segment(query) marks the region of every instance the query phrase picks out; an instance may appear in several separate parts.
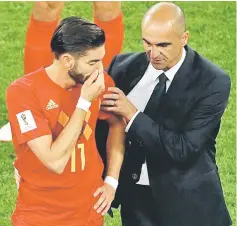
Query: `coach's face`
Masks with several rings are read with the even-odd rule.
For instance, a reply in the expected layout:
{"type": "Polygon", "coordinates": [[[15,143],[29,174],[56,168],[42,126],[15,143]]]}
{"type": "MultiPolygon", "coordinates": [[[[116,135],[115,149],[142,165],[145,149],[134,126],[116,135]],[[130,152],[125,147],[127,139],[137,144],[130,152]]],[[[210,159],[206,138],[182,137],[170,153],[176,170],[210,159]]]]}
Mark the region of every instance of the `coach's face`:
{"type": "Polygon", "coordinates": [[[74,64],[73,68],[68,71],[69,76],[77,83],[84,83],[96,69],[99,69],[99,71],[103,71],[103,69],[102,60],[105,54],[105,49],[103,44],[102,46],[86,51],[84,55],[79,57],[74,57],[73,60],[74,64]]]}
{"type": "Polygon", "coordinates": [[[152,22],[144,23],[142,25],[142,37],[144,48],[150,61],[154,68],[158,70],[162,70],[166,71],[175,65],[180,59],[182,55],[182,48],[186,45],[188,38],[188,33],[185,32],[181,34],[176,31],[171,24],[168,23],[166,24],[153,21],[152,22]]]}

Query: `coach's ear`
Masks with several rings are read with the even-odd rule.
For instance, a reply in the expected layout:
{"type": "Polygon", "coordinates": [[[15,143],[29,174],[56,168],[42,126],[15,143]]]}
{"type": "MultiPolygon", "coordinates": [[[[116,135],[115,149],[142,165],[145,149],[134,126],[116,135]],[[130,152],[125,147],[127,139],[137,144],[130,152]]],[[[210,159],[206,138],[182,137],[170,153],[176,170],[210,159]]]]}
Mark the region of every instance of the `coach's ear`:
{"type": "Polygon", "coordinates": [[[182,45],[183,47],[187,45],[189,37],[189,31],[188,31],[184,32],[184,33],[182,37],[182,45]]]}

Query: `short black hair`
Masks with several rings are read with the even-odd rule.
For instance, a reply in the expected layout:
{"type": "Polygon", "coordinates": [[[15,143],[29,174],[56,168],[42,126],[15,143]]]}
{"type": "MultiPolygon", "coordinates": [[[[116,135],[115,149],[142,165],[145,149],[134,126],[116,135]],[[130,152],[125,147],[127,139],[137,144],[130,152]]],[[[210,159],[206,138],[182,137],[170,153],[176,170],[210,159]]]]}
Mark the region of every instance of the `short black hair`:
{"type": "Polygon", "coordinates": [[[79,17],[72,16],[62,20],[59,25],[55,31],[51,40],[51,49],[54,54],[57,60],[61,54],[68,53],[75,55],[82,56],[88,50],[96,48],[102,46],[105,42],[105,35],[103,30],[95,24],[88,21],[79,17]]]}

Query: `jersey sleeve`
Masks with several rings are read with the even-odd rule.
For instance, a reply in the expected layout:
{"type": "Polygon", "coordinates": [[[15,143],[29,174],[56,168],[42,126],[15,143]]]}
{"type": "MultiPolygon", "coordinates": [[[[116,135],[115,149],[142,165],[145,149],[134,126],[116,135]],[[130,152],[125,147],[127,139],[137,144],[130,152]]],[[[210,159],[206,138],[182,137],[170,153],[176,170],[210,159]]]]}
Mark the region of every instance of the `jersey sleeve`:
{"type": "Polygon", "coordinates": [[[40,109],[38,101],[36,97],[30,92],[25,89],[19,88],[12,85],[7,89],[6,96],[6,101],[8,113],[8,116],[11,127],[13,138],[15,138],[18,144],[22,144],[39,137],[45,135],[51,134],[51,132],[47,121],[43,114],[42,110],[40,109]]]}
{"type": "Polygon", "coordinates": [[[24,73],[27,74],[36,70],[43,66],[48,66],[53,63],[53,59],[54,57],[52,51],[51,53],[50,43],[52,36],[59,22],[59,19],[51,22],[46,22],[38,21],[34,19],[33,15],[31,15],[26,34],[25,44],[24,55],[24,73]]]}
{"type": "MultiPolygon", "coordinates": [[[[108,90],[109,87],[115,87],[115,84],[112,78],[105,72],[104,71],[105,87],[105,91],[101,94],[100,99],[101,103],[103,100],[103,95],[110,93],[108,90]]],[[[104,120],[106,120],[112,116],[112,114],[110,113],[106,113],[108,112],[102,111],[100,109],[99,115],[99,119],[104,120]]]]}
{"type": "Polygon", "coordinates": [[[94,21],[98,26],[104,30],[105,34],[106,41],[105,44],[105,56],[103,59],[103,65],[105,69],[107,69],[115,55],[121,53],[124,37],[124,30],[123,15],[122,10],[120,14],[120,15],[114,19],[110,21],[100,21],[95,15],[94,17],[94,21]]]}

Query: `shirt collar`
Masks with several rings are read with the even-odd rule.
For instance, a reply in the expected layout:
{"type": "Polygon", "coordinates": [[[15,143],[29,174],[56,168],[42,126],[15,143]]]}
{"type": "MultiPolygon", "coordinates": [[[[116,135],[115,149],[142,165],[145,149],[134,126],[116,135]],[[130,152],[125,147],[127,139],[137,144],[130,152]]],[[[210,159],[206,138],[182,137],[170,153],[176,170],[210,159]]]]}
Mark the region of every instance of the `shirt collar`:
{"type": "Polygon", "coordinates": [[[181,66],[185,59],[186,55],[186,51],[183,47],[182,54],[182,56],[179,62],[167,71],[166,70],[165,74],[169,80],[171,83],[172,81],[173,80],[175,75],[181,66]]]}

